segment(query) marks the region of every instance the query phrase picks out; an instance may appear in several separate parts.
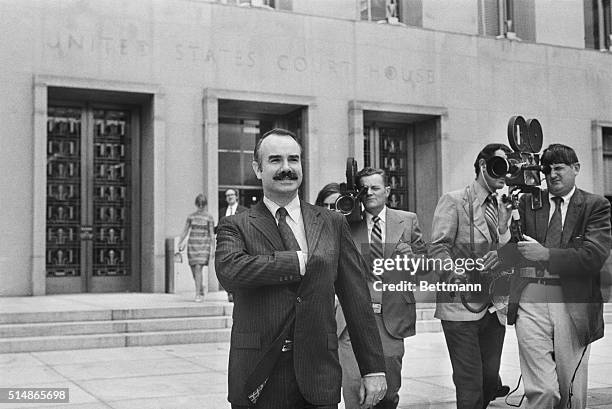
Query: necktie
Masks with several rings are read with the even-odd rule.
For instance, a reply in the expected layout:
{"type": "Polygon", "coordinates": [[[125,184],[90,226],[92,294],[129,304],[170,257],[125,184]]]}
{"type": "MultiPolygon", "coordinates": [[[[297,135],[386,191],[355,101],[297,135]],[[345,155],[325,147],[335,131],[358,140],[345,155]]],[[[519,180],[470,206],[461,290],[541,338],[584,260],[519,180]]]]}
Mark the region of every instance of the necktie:
{"type": "Polygon", "coordinates": [[[563,198],[559,197],[553,197],[552,199],[555,203],[555,209],[552,217],[549,223],[547,231],[545,243],[545,247],[550,248],[559,248],[561,244],[562,228],[562,222],[561,207],[563,202],[563,198]]]}
{"type": "Polygon", "coordinates": [[[499,225],[498,216],[498,211],[497,202],[496,198],[494,194],[490,194],[486,199],[485,212],[485,217],[490,234],[494,244],[497,244],[499,240],[498,231],[498,223],[499,225]]]}
{"type": "MultiPolygon", "coordinates": [[[[379,216],[374,216],[372,219],[373,225],[371,233],[370,242],[370,259],[372,266],[375,259],[383,259],[383,254],[382,231],[379,222],[381,220],[379,216]]],[[[380,277],[373,274],[372,273],[372,277],[376,280],[380,280],[380,277]]]]}
{"type": "Polygon", "coordinates": [[[300,251],[301,249],[293,232],[287,223],[286,218],[288,214],[287,210],[283,206],[277,210],[276,214],[278,219],[278,228],[286,251],[300,251]]]}

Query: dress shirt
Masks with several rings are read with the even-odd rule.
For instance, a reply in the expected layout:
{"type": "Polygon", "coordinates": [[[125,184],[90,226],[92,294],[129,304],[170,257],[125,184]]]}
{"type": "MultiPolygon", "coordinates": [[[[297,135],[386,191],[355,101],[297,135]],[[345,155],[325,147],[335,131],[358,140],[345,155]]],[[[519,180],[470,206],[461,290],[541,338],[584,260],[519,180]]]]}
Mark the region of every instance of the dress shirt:
{"type": "MultiPolygon", "coordinates": [[[[381,229],[381,240],[383,244],[384,249],[384,245],[386,236],[386,213],[387,207],[385,205],[378,215],[379,219],[378,223],[381,229]]],[[[365,213],[368,232],[368,239],[371,243],[371,236],[374,223],[372,220],[375,215],[373,215],[366,211],[365,213]]]]}
{"type": "MultiPolygon", "coordinates": [[[[385,205],[378,215],[379,219],[378,223],[381,229],[381,239],[383,246],[383,252],[384,250],[384,246],[386,235],[386,212],[387,208],[385,205]]],[[[371,242],[371,235],[374,223],[372,220],[375,215],[373,215],[366,211],[365,213],[368,232],[368,241],[371,242]]],[[[364,377],[379,376],[385,376],[385,373],[371,373],[364,375],[364,377]]]]}
{"type": "MultiPolygon", "coordinates": [[[[499,227],[500,229],[499,223],[501,220],[501,215],[499,212],[499,206],[500,200],[497,191],[491,192],[480,184],[478,180],[476,180],[472,183],[471,188],[473,192],[472,195],[476,195],[477,202],[483,210],[483,215],[486,208],[486,201],[490,194],[494,194],[498,203],[498,235],[500,246],[506,243],[510,240],[511,234],[510,229],[507,227],[504,233],[500,233],[499,227]]],[[[510,220],[507,221],[510,223],[510,220]]]]}
{"type": "MultiPolygon", "coordinates": [[[[570,192],[564,196],[561,196],[563,200],[561,207],[561,212],[562,228],[564,224],[569,204],[571,198],[575,192],[576,188],[575,185],[570,192]]],[[[549,201],[550,205],[549,218],[549,224],[556,209],[556,204],[551,198],[556,197],[549,192],[549,201]]]]}
{"type": "MultiPolygon", "coordinates": [[[[284,206],[288,213],[286,220],[287,223],[291,229],[300,247],[301,251],[297,251],[300,267],[300,273],[302,276],[305,274],[308,249],[306,236],[302,214],[298,194],[288,204],[284,206]]],[[[278,226],[278,220],[276,217],[276,213],[281,206],[264,196],[263,201],[266,206],[273,216],[278,226]]]]}
{"type": "Polygon", "coordinates": [[[232,205],[228,205],[225,216],[229,216],[234,215],[237,209],[238,203],[236,203],[232,205]]]}

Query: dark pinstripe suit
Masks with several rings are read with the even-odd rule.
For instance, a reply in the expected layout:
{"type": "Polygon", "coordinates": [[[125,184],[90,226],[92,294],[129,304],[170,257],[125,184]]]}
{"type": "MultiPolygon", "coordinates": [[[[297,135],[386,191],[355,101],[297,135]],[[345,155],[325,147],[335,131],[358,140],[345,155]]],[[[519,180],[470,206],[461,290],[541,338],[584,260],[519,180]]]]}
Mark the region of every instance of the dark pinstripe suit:
{"type": "MultiPolygon", "coordinates": [[[[229,401],[236,405],[249,405],[243,385],[266,348],[279,333],[292,309],[296,309],[293,358],[295,377],[301,393],[308,402],[317,405],[331,405],[340,402],[341,370],[338,359],[338,344],[334,314],[334,289],[343,307],[349,329],[354,334],[353,345],[362,374],[384,372],[384,361],[380,339],[370,303],[370,298],[365,280],[366,265],[352,241],[348,224],[342,215],[301,202],[301,208],[308,245],[308,260],[304,277],[300,277],[298,257],[294,251],[285,251],[275,220],[262,202],[247,211],[222,220],[218,228],[216,259],[217,275],[222,285],[235,294],[229,366],[229,401]],[[291,290],[290,285],[300,283],[297,293],[291,290]]],[[[264,388],[264,393],[275,393],[264,388]]]]}

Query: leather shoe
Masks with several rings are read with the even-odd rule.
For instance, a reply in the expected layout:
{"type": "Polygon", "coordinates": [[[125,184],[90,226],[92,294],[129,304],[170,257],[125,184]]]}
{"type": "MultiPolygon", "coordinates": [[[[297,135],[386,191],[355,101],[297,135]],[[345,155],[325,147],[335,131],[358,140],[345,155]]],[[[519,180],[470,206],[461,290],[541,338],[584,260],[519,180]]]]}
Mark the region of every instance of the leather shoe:
{"type": "Polygon", "coordinates": [[[499,385],[497,389],[493,398],[494,399],[503,397],[507,396],[510,391],[510,387],[507,385],[499,385]]]}

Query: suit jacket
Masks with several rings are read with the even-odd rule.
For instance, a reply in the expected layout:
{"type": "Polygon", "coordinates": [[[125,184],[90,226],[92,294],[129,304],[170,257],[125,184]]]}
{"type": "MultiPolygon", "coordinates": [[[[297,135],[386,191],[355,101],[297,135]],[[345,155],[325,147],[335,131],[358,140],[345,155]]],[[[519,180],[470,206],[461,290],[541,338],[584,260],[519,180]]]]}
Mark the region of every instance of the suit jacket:
{"type": "MultiPolygon", "coordinates": [[[[551,274],[559,276],[561,282],[563,297],[572,320],[577,330],[582,344],[586,345],[602,337],[604,332],[602,295],[601,295],[600,272],[612,246],[609,202],[603,197],[576,189],[569,202],[562,233],[561,249],[550,249],[550,260],[543,265],[551,274]]],[[[537,210],[531,209],[531,194],[525,195],[521,198],[519,209],[523,233],[535,239],[541,243],[545,242],[549,221],[550,204],[548,198],[548,192],[544,191],[542,195],[543,207],[537,210]]],[[[508,309],[508,324],[515,324],[521,294],[528,282],[517,274],[513,278],[511,285],[510,301],[508,309]]],[[[510,247],[502,257],[515,260],[522,265],[536,265],[522,258],[510,247]]]]}
{"type": "MultiPolygon", "coordinates": [[[[416,213],[386,208],[384,258],[395,258],[396,254],[401,254],[402,249],[397,247],[403,243],[409,245],[415,255],[426,254],[427,250],[426,244],[423,240],[416,213]]],[[[409,291],[383,291],[382,296],[382,315],[385,328],[392,337],[400,339],[415,335],[416,311],[414,294],[409,291]]],[[[352,224],[351,231],[354,242],[360,251],[369,251],[369,242],[367,224],[365,218],[361,222],[352,224]]],[[[386,270],[382,276],[382,284],[397,283],[404,281],[415,282],[415,276],[404,270],[386,270]]],[[[336,315],[339,337],[346,326],[342,310],[339,306],[336,315]]],[[[363,254],[367,258],[370,254],[363,254]]]]}
{"type": "MultiPolygon", "coordinates": [[[[470,194],[473,206],[475,255],[471,255],[470,244],[470,227],[469,204],[467,189],[463,189],[444,194],[439,200],[434,215],[432,229],[432,239],[429,251],[429,257],[445,260],[450,259],[480,257],[492,249],[493,240],[488,228],[482,204],[477,192],[482,188],[475,180],[470,186],[470,194]]],[[[457,293],[453,299],[448,292],[438,292],[435,316],[441,320],[458,321],[470,321],[480,319],[487,313],[486,309],[478,314],[468,311],[461,303],[457,293]]],[[[510,240],[510,232],[508,231],[499,237],[499,246],[502,246],[510,240]]],[[[505,311],[497,311],[500,322],[505,325],[505,311]]],[[[497,201],[499,206],[503,205],[501,201],[497,201]]],[[[440,275],[445,279],[445,274],[440,275]]]]}
{"type": "Polygon", "coordinates": [[[238,405],[249,405],[244,389],[245,381],[271,342],[278,336],[290,313],[295,308],[294,346],[293,350],[296,381],[305,399],[315,405],[331,405],[340,401],[341,372],[338,357],[338,343],[334,313],[334,290],[345,310],[348,326],[354,334],[360,334],[352,341],[361,374],[385,371],[381,342],[370,303],[365,277],[366,265],[351,239],[348,223],[341,214],[316,207],[302,201],[301,208],[308,245],[308,258],[305,275],[301,278],[298,257],[295,251],[285,251],[275,220],[262,201],[244,213],[222,219],[218,229],[216,259],[216,270],[220,283],[235,295],[229,363],[229,401],[238,405]],[[295,283],[299,283],[299,289],[295,292],[295,283]]]}
{"type": "MultiPolygon", "coordinates": [[[[219,210],[219,216],[218,220],[220,221],[222,218],[226,217],[226,213],[228,206],[225,206],[219,210]]],[[[235,214],[239,214],[249,209],[248,208],[239,204],[238,203],[235,214]]]]}

